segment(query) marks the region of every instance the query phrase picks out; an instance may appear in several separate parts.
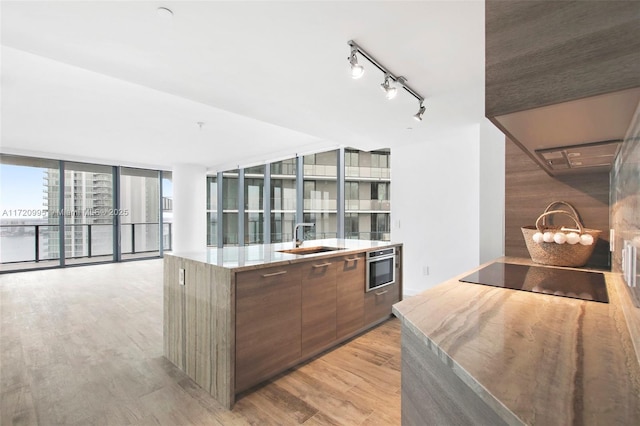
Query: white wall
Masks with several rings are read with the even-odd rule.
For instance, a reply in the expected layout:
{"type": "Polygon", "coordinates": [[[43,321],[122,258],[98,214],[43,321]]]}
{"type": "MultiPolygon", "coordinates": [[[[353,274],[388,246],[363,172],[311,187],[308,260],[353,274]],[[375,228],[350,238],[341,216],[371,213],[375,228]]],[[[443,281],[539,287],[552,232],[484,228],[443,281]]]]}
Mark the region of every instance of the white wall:
{"type": "Polygon", "coordinates": [[[502,254],[503,228],[502,224],[504,191],[504,153],[500,154],[500,144],[491,124],[483,123],[454,128],[437,136],[433,136],[421,143],[393,147],[391,159],[392,163],[392,240],[404,243],[404,294],[409,295],[415,294],[477,266],[488,257],[495,258],[502,254]]]}

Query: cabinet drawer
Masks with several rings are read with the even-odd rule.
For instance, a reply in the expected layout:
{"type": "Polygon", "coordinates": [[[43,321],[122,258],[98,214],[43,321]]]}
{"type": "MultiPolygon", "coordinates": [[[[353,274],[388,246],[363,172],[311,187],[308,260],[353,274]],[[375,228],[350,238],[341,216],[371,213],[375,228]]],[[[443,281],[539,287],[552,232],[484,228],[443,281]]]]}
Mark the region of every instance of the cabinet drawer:
{"type": "Polygon", "coordinates": [[[398,283],[396,283],[382,287],[382,288],[370,291],[365,294],[365,325],[387,317],[392,314],[392,305],[400,300],[398,283]]]}

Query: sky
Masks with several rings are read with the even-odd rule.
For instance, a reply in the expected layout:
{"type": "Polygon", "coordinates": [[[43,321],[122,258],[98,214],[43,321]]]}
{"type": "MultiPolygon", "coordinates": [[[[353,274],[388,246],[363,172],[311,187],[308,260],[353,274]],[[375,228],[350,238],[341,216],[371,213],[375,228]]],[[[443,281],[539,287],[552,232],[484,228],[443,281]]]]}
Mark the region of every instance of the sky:
{"type": "MultiPolygon", "coordinates": [[[[39,210],[43,209],[44,195],[44,181],[45,173],[43,168],[29,167],[0,164],[0,218],[8,218],[4,211],[15,210],[39,210]]],[[[15,215],[11,218],[18,218],[15,215]]]]}

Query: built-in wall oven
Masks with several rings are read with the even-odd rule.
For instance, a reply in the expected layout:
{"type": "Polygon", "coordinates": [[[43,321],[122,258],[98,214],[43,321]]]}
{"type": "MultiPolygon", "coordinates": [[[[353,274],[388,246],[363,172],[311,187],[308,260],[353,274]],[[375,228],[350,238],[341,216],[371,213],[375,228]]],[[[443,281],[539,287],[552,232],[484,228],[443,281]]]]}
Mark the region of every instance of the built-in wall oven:
{"type": "Polygon", "coordinates": [[[391,247],[367,252],[366,257],[366,291],[369,291],[395,283],[395,248],[391,247]]]}

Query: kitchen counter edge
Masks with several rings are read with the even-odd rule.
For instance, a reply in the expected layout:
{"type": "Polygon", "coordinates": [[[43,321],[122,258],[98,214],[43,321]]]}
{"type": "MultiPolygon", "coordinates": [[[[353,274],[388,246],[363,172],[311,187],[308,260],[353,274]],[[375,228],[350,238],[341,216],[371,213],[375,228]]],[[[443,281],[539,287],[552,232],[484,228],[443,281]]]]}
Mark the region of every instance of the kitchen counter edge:
{"type": "Polygon", "coordinates": [[[366,240],[334,239],[321,239],[317,240],[306,240],[301,247],[311,247],[320,246],[337,247],[337,250],[313,254],[299,255],[279,252],[293,247],[291,242],[253,245],[248,246],[219,248],[209,247],[200,251],[165,253],[165,256],[172,256],[196,261],[237,272],[247,271],[298,263],[314,260],[371,251],[376,249],[392,247],[402,247],[402,243],[366,240]]]}
{"type": "MultiPolygon", "coordinates": [[[[465,367],[456,359],[456,355],[451,356],[443,346],[448,346],[429,336],[429,332],[424,330],[425,313],[417,313],[421,305],[426,305],[429,298],[433,303],[435,297],[455,297],[455,285],[465,285],[467,292],[477,290],[479,297],[484,297],[487,291],[516,291],[512,290],[459,282],[459,279],[494,262],[499,262],[541,266],[533,263],[530,259],[507,257],[503,257],[488,262],[439,284],[416,295],[394,305],[393,312],[401,321],[403,328],[412,333],[449,368],[498,415],[508,424],[513,425],[528,424],[527,419],[523,419],[518,412],[503,401],[500,395],[494,395],[488,388],[488,380],[477,380],[471,366],[465,367]],[[423,302],[418,301],[422,298],[423,302]]],[[[619,327],[624,323],[629,343],[618,349],[626,354],[632,353],[634,356],[625,356],[631,363],[635,361],[637,365],[632,365],[629,374],[634,376],[629,380],[637,385],[640,380],[640,353],[638,353],[638,337],[630,323],[636,320],[638,314],[626,299],[629,295],[625,290],[623,281],[619,274],[605,271],[596,271],[578,268],[562,268],[595,272],[603,272],[605,276],[612,306],[610,313],[611,328],[619,327]]],[[[448,319],[438,317],[428,321],[438,322],[442,328],[448,319]]],[[[639,407],[630,407],[637,414],[639,407]]],[[[469,300],[459,301],[467,305],[469,300]]],[[[576,299],[566,299],[576,303],[576,299]]],[[[580,302],[584,303],[598,303],[596,302],[580,302]]],[[[622,340],[627,341],[623,335],[622,340]]]]}

